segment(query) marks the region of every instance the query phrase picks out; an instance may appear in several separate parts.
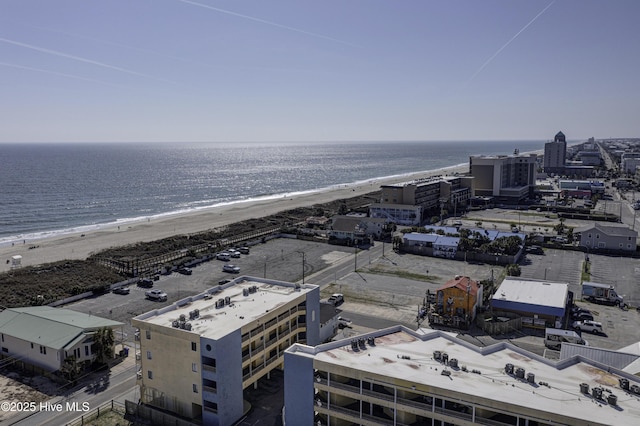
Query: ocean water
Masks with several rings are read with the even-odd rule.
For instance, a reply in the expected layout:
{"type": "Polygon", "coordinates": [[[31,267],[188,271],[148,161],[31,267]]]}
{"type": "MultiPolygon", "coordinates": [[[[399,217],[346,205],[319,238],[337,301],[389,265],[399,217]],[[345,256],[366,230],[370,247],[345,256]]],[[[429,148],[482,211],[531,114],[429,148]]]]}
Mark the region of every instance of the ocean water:
{"type": "Polygon", "coordinates": [[[261,143],[226,144],[218,143],[144,143],[0,144],[0,244],[5,245],[15,241],[32,240],[57,234],[95,229],[105,226],[258,198],[280,197],[286,194],[306,193],[347,184],[362,183],[380,178],[467,164],[471,154],[511,154],[517,148],[521,153],[543,149],[544,141],[468,141],[460,142],[261,143]]]}

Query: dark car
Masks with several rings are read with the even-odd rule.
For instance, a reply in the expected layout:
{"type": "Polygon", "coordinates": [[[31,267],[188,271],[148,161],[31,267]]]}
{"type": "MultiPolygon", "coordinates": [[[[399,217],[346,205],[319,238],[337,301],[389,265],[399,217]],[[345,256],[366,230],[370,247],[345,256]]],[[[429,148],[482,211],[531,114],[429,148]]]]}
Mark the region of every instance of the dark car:
{"type": "Polygon", "coordinates": [[[192,274],[192,270],[189,268],[183,267],[179,269],[178,268],[177,272],[184,275],[190,275],[192,274]]]}
{"type": "Polygon", "coordinates": [[[573,316],[573,319],[577,321],[594,321],[594,319],[593,315],[589,312],[581,312],[573,316]]]}
{"type": "Polygon", "coordinates": [[[544,251],[542,247],[538,246],[530,246],[526,248],[526,252],[531,254],[535,254],[540,255],[544,254],[544,251]]]}
{"type": "Polygon", "coordinates": [[[152,279],[147,278],[143,278],[138,281],[137,285],[144,288],[149,288],[153,287],[154,283],[152,279]]]}
{"type": "Polygon", "coordinates": [[[218,282],[220,284],[218,285],[223,285],[228,283],[232,281],[229,279],[223,279],[218,282]]]}

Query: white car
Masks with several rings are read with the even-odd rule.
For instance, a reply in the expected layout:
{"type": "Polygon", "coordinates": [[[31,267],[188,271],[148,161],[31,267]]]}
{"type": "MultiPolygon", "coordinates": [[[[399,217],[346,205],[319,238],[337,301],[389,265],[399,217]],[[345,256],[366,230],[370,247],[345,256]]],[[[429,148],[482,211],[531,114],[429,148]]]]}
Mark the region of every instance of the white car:
{"type": "Polygon", "coordinates": [[[239,258],[241,257],[241,253],[238,251],[234,249],[229,249],[228,252],[232,258],[239,258]]]}
{"type": "Polygon", "coordinates": [[[328,300],[329,303],[335,305],[333,306],[337,306],[343,303],[344,302],[344,298],[343,294],[336,293],[329,297],[328,300]]]}
{"type": "Polygon", "coordinates": [[[225,264],[222,270],[223,272],[238,273],[240,272],[240,268],[234,265],[230,264],[225,264]]]}
{"type": "Polygon", "coordinates": [[[145,296],[149,299],[155,301],[166,301],[167,299],[167,294],[161,290],[159,289],[153,289],[145,292],[145,296]]]}
{"type": "Polygon", "coordinates": [[[595,334],[604,334],[603,328],[601,323],[595,321],[587,320],[582,321],[575,321],[572,326],[577,331],[584,331],[589,332],[595,334]]]}

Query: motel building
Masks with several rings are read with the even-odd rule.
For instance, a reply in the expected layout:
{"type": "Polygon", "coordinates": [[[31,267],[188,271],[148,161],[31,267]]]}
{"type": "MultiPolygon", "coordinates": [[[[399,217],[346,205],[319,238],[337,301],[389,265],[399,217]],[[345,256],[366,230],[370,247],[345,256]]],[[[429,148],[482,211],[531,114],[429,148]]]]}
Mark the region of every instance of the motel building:
{"type": "Polygon", "coordinates": [[[292,344],[299,343],[314,345],[319,343],[320,304],[319,287],[311,284],[300,284],[243,276],[223,285],[214,287],[201,294],[183,299],[169,306],[148,312],[132,319],[132,325],[139,330],[139,347],[137,351],[137,383],[140,388],[141,403],[155,412],[152,420],[166,424],[177,424],[181,419],[205,425],[233,425],[251,408],[243,397],[244,390],[257,384],[258,379],[269,377],[271,371],[283,368],[285,350],[292,344]]]}
{"type": "Polygon", "coordinates": [[[540,426],[545,425],[636,425],[640,416],[640,382],[637,376],[577,355],[561,361],[549,360],[504,341],[487,347],[478,347],[443,331],[424,329],[412,330],[400,325],[351,338],[315,346],[295,344],[285,352],[285,425],[489,425],[493,426],[510,425],[540,426]]]}

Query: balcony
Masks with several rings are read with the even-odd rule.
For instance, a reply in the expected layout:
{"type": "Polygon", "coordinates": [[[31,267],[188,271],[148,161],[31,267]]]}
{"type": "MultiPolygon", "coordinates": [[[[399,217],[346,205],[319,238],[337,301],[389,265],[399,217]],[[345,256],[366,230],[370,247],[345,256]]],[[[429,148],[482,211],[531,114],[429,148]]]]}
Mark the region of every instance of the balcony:
{"type": "Polygon", "coordinates": [[[208,372],[215,373],[216,371],[216,367],[210,365],[204,364],[202,364],[202,369],[208,372]]]}
{"type": "Polygon", "coordinates": [[[204,386],[203,385],[203,390],[204,392],[208,392],[212,393],[217,394],[217,389],[216,387],[204,386]]]}

